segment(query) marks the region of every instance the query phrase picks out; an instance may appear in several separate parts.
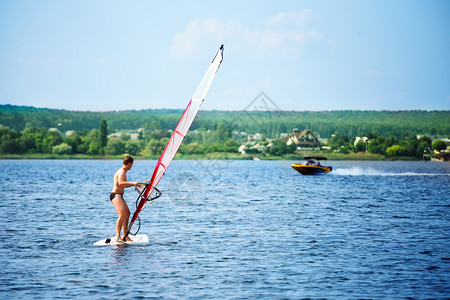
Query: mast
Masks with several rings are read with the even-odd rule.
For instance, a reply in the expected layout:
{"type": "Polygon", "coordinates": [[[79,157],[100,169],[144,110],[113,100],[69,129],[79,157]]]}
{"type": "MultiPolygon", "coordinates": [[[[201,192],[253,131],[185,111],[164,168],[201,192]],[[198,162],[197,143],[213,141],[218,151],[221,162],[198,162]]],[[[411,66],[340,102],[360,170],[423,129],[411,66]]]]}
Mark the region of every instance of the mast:
{"type": "Polygon", "coordinates": [[[140,195],[141,199],[131,220],[128,226],[128,231],[126,235],[130,234],[130,230],[137,218],[140,212],[144,209],[145,205],[148,201],[152,202],[162,194],[156,188],[178,150],[184,138],[196,116],[199,109],[207,94],[218,69],[220,66],[223,59],[223,54],[224,46],[221,45],[194,94],[188,104],[179,121],[168,142],[157,163],[148,185],[140,195]],[[152,197],[152,195],[156,189],[157,195],[153,197],[152,197]]]}

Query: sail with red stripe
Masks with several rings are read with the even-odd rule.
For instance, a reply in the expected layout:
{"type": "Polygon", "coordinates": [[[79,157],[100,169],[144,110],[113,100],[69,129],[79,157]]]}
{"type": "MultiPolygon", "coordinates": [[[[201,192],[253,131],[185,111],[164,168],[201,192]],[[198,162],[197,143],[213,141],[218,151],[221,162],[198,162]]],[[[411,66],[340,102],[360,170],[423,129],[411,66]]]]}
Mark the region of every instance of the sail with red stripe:
{"type": "Polygon", "coordinates": [[[179,148],[195,117],[210,87],[218,69],[223,59],[223,53],[224,47],[222,45],[211,63],[198,87],[183,113],[164,150],[158,161],[148,186],[147,187],[140,196],[141,198],[131,221],[128,227],[128,233],[139,214],[144,208],[147,201],[152,201],[151,197],[179,148]]]}

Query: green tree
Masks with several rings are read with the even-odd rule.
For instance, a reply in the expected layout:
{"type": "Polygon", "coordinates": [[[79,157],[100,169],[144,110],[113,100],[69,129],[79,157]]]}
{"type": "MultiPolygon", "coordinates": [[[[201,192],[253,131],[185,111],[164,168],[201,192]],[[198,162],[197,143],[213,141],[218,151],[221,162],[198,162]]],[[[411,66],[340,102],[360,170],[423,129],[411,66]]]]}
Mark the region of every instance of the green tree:
{"type": "Polygon", "coordinates": [[[130,140],[131,138],[130,134],[123,132],[124,133],[121,133],[120,138],[122,141],[126,141],[125,142],[130,140]]]}
{"type": "Polygon", "coordinates": [[[82,144],[78,146],[78,149],[80,149],[82,153],[92,155],[98,155],[100,150],[99,131],[98,129],[92,129],[92,130],[88,132],[88,134],[82,137],[81,136],[82,144]]]}
{"type": "Polygon", "coordinates": [[[53,146],[55,146],[61,143],[62,143],[62,138],[60,133],[58,132],[60,131],[52,131],[48,130],[44,136],[43,140],[42,141],[42,153],[52,153],[53,146]]]}
{"type": "Polygon", "coordinates": [[[442,151],[446,149],[447,147],[446,143],[443,141],[439,139],[435,140],[432,144],[432,149],[438,151],[442,151]]]}
{"type": "Polygon", "coordinates": [[[416,155],[414,155],[418,158],[422,158],[424,154],[428,153],[430,148],[428,146],[426,142],[420,142],[419,140],[419,143],[416,149],[416,155]]]}
{"type": "Polygon", "coordinates": [[[186,144],[182,144],[182,145],[180,148],[180,153],[185,154],[203,154],[205,150],[205,149],[201,144],[200,146],[197,142],[193,142],[193,143],[186,144]]]}
{"type": "Polygon", "coordinates": [[[42,142],[44,135],[46,131],[45,129],[43,130],[36,127],[29,127],[31,128],[26,128],[22,133],[22,135],[20,139],[21,148],[24,149],[24,153],[40,153],[42,148],[42,142]]]}
{"type": "Polygon", "coordinates": [[[100,142],[98,140],[94,140],[90,142],[89,145],[87,152],[87,154],[92,155],[96,155],[101,154],[100,151],[101,147],[100,146],[100,142]]]}
{"type": "Polygon", "coordinates": [[[387,147],[385,147],[385,145],[386,139],[380,136],[378,136],[375,138],[370,140],[367,146],[367,151],[374,154],[380,154],[385,155],[387,147]]]}
{"type": "Polygon", "coordinates": [[[162,139],[151,139],[147,145],[146,149],[148,150],[149,154],[155,156],[159,155],[163,152],[164,148],[168,142],[169,140],[169,138],[164,138],[162,139]]]}
{"type": "Polygon", "coordinates": [[[229,126],[226,126],[224,122],[221,122],[217,125],[216,134],[219,141],[224,141],[232,137],[232,135],[231,130],[229,126]]]}
{"type": "Polygon", "coordinates": [[[107,145],[108,140],[107,136],[108,134],[107,123],[105,119],[102,119],[100,125],[100,131],[99,135],[100,139],[100,147],[106,147],[107,145]]]}
{"type": "Polygon", "coordinates": [[[346,144],[346,145],[340,147],[338,150],[339,153],[348,154],[352,151],[351,145],[350,144],[346,144]]]}
{"type": "Polygon", "coordinates": [[[380,135],[376,130],[375,132],[371,132],[365,135],[370,140],[376,139],[376,138],[380,137],[380,135]]]}
{"type": "Polygon", "coordinates": [[[118,139],[110,139],[106,148],[106,153],[110,155],[120,155],[124,153],[125,151],[125,143],[122,141],[118,139]]]}
{"type": "Polygon", "coordinates": [[[336,132],[328,141],[328,145],[333,149],[338,149],[344,146],[348,146],[350,142],[349,138],[345,135],[341,135],[337,133],[336,132]]]}
{"type": "MultiPolygon", "coordinates": [[[[401,146],[405,148],[405,152],[404,155],[411,156],[416,156],[417,154],[417,150],[419,143],[419,142],[416,136],[412,135],[405,135],[403,140],[401,142],[400,140],[399,146],[401,146]]],[[[421,154],[420,157],[422,156],[421,154]]]]}
{"type": "Polygon", "coordinates": [[[398,144],[398,142],[397,138],[393,136],[389,136],[385,141],[382,148],[383,148],[384,152],[383,154],[387,154],[386,153],[387,148],[388,148],[394,145],[398,144]]]}
{"type": "Polygon", "coordinates": [[[54,154],[60,154],[58,155],[67,154],[71,154],[72,152],[72,147],[69,145],[65,143],[61,143],[61,144],[54,146],[53,145],[52,152],[54,154]]]}
{"type": "Polygon", "coordinates": [[[82,140],[79,134],[77,133],[75,133],[64,139],[64,143],[68,144],[72,149],[72,153],[79,153],[81,152],[79,148],[79,147],[82,143],[82,140]]]}
{"type": "Polygon", "coordinates": [[[355,147],[355,151],[358,152],[366,152],[367,148],[367,146],[366,142],[365,142],[361,139],[356,143],[355,147]]]}
{"type": "Polygon", "coordinates": [[[223,152],[225,152],[224,149],[223,144],[218,142],[214,142],[209,144],[208,144],[205,149],[205,153],[223,152]]]}
{"type": "Polygon", "coordinates": [[[150,129],[153,130],[157,130],[161,128],[161,125],[159,121],[155,120],[153,120],[150,125],[150,129]]]}
{"type": "Polygon", "coordinates": [[[289,146],[287,145],[285,140],[276,140],[275,142],[274,140],[272,147],[269,148],[269,153],[273,155],[280,156],[290,153],[294,153],[296,149],[296,144],[294,143],[290,144],[289,146]]]}
{"type": "Polygon", "coordinates": [[[21,151],[18,141],[20,138],[20,132],[14,131],[12,131],[7,128],[0,128],[0,153],[3,154],[9,154],[20,153],[21,151]]]}
{"type": "Polygon", "coordinates": [[[419,138],[419,142],[425,142],[430,149],[431,149],[432,145],[432,141],[431,138],[430,138],[427,136],[423,136],[419,138]]]}
{"type": "Polygon", "coordinates": [[[126,152],[130,155],[137,155],[141,150],[140,143],[137,141],[130,140],[126,142],[125,147],[126,152]]]}
{"type": "Polygon", "coordinates": [[[143,130],[139,130],[138,133],[138,139],[139,141],[143,141],[144,139],[144,134],[143,130]]]}
{"type": "Polygon", "coordinates": [[[407,151],[407,149],[406,148],[399,145],[394,145],[388,148],[387,147],[386,153],[388,157],[403,156],[407,151]]]}
{"type": "Polygon", "coordinates": [[[229,138],[225,141],[224,145],[225,147],[225,151],[231,153],[237,153],[239,146],[241,145],[234,140],[230,138],[229,138]]]}

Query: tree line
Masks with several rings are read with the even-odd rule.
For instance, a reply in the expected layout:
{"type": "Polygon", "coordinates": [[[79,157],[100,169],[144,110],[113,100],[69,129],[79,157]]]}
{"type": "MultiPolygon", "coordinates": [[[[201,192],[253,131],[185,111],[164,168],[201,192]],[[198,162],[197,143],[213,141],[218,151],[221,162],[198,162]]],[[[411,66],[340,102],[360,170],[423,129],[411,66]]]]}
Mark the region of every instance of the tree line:
{"type": "Polygon", "coordinates": [[[25,129],[21,132],[4,127],[0,128],[0,154],[33,154],[37,153],[44,154],[79,154],[98,155],[105,154],[105,150],[108,142],[107,135],[107,125],[105,120],[102,120],[99,129],[88,130],[86,129],[75,133],[65,138],[58,130],[44,128],[30,127],[25,129]]]}
{"type": "MultiPolygon", "coordinates": [[[[84,129],[73,133],[66,137],[58,130],[34,127],[27,128],[22,131],[12,130],[6,127],[0,127],[0,154],[49,154],[68,155],[75,154],[98,155],[121,155],[125,153],[132,155],[142,155],[148,157],[155,157],[160,156],[173,131],[154,128],[158,124],[148,125],[140,131],[136,140],[132,140],[130,134],[124,132],[117,138],[108,138],[108,123],[103,118],[98,129],[84,129]]],[[[183,143],[179,150],[179,154],[201,154],[219,152],[236,153],[240,144],[232,136],[231,130],[222,121],[213,131],[202,127],[197,131],[187,134],[183,143]]]]}
{"type": "MultiPolygon", "coordinates": [[[[57,130],[34,127],[27,128],[20,132],[4,127],[0,128],[0,154],[46,154],[69,155],[75,154],[98,155],[121,155],[125,153],[156,158],[162,153],[171,135],[172,131],[157,128],[158,124],[148,124],[140,130],[136,140],[132,140],[130,134],[122,133],[118,138],[108,138],[108,126],[107,121],[102,119],[98,129],[86,129],[75,132],[66,137],[57,130]]],[[[179,150],[180,155],[199,155],[218,152],[237,153],[240,145],[247,144],[246,154],[281,156],[297,152],[297,146],[293,144],[287,145],[285,139],[268,140],[265,135],[261,135],[259,140],[248,143],[247,136],[233,130],[223,122],[221,122],[211,131],[204,125],[197,130],[191,131],[187,134],[179,150]],[[256,142],[260,148],[251,148],[256,142]]],[[[327,141],[325,152],[337,152],[347,154],[353,152],[366,152],[374,154],[379,154],[389,157],[407,156],[421,158],[434,150],[439,151],[446,149],[446,143],[440,140],[433,141],[427,136],[418,137],[414,135],[405,133],[400,140],[393,136],[385,137],[376,132],[365,134],[367,139],[361,139],[357,142],[347,136],[336,133],[327,141]]]]}
{"type": "Polygon", "coordinates": [[[406,156],[421,159],[426,155],[432,153],[432,151],[438,151],[445,150],[447,147],[446,143],[439,139],[438,139],[433,142],[429,136],[416,136],[405,132],[400,140],[393,136],[385,137],[376,132],[364,134],[367,140],[359,139],[357,143],[355,139],[351,140],[348,136],[336,134],[326,143],[330,147],[329,151],[335,151],[341,153],[347,154],[351,152],[357,153],[360,152],[365,152],[375,154],[380,154],[388,158],[406,156]]]}
{"type": "MultiPolygon", "coordinates": [[[[351,139],[369,132],[377,132],[387,137],[391,136],[402,139],[405,132],[433,136],[447,136],[450,132],[450,111],[357,111],[348,110],[344,111],[277,111],[200,111],[192,125],[191,130],[203,128],[210,130],[215,130],[221,121],[234,132],[260,133],[269,138],[280,138],[282,133],[291,133],[294,128],[301,130],[308,129],[316,132],[320,138],[329,138],[336,133],[342,136],[347,136],[351,139]]],[[[97,129],[99,124],[103,119],[107,121],[110,130],[134,130],[144,127],[153,130],[172,130],[176,125],[183,111],[179,109],[155,109],[101,112],[85,112],[7,105],[0,105],[0,124],[16,131],[22,131],[28,128],[57,128],[61,131],[73,130],[79,132],[86,130],[97,129]]]]}

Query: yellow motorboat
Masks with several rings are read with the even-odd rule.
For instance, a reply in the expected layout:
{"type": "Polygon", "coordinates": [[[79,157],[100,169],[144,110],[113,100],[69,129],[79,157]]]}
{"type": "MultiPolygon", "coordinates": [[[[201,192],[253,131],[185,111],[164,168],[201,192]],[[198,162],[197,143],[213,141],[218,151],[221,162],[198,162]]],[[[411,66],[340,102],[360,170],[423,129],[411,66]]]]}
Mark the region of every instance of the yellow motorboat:
{"type": "Polygon", "coordinates": [[[307,164],[293,164],[291,165],[295,170],[304,175],[318,175],[328,173],[332,171],[332,167],[330,166],[324,166],[320,164],[320,160],[327,160],[327,158],[323,157],[305,157],[306,163],[307,164]]]}

